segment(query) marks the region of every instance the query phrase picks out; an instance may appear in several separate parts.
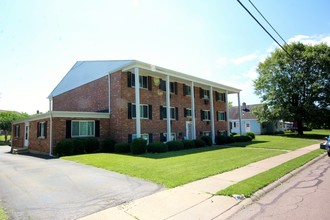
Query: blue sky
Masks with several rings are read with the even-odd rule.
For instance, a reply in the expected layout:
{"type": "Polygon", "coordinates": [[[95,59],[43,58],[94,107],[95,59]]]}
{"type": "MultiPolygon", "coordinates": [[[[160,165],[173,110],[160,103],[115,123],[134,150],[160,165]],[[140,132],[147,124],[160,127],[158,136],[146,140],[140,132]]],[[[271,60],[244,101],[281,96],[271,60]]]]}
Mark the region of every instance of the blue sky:
{"type": "MultiPolygon", "coordinates": [[[[21,111],[32,114],[39,110],[43,112],[49,111],[47,97],[77,60],[135,59],[242,89],[240,101],[250,104],[260,103],[259,98],[254,94],[253,81],[257,76],[255,69],[258,63],[263,60],[277,47],[270,37],[263,31],[235,0],[104,0],[28,0],[0,0],[0,109],[21,111]]],[[[299,41],[311,44],[322,42],[330,43],[330,0],[251,0],[288,42],[299,41]]],[[[248,0],[241,0],[256,15],[248,0]]],[[[229,97],[237,106],[237,95],[229,97]]]]}

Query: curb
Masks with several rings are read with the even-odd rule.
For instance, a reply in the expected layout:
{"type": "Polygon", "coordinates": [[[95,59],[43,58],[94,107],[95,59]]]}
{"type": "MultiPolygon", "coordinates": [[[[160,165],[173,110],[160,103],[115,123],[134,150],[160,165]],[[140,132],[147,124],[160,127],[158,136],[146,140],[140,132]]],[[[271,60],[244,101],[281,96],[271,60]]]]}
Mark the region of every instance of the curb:
{"type": "Polygon", "coordinates": [[[243,209],[247,206],[258,200],[263,196],[274,189],[281,185],[288,180],[299,173],[307,167],[315,163],[323,158],[328,154],[324,153],[319,156],[308,162],[302,166],[292,171],[279,179],[254,193],[251,197],[243,200],[235,205],[219,216],[222,219],[227,219],[229,218],[239,211],[243,209]]]}

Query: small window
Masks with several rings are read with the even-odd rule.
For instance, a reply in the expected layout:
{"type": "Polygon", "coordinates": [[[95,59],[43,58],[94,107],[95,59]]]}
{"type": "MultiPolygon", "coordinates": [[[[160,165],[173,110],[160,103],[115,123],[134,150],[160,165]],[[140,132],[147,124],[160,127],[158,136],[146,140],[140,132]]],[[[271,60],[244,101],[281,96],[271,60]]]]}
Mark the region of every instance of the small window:
{"type": "MultiPolygon", "coordinates": [[[[143,119],[149,119],[149,105],[144,104],[140,104],[140,118],[143,119]]],[[[134,104],[132,104],[132,117],[133,119],[136,118],[136,105],[134,104]]]]}
{"type": "Polygon", "coordinates": [[[202,136],[211,136],[211,132],[209,131],[202,131],[202,136]]]}
{"type": "Polygon", "coordinates": [[[237,122],[233,122],[233,127],[236,128],[237,126],[237,122]]]}
{"type": "Polygon", "coordinates": [[[20,135],[20,126],[19,125],[15,125],[14,136],[14,137],[18,138],[20,135]]]}
{"type": "MultiPolygon", "coordinates": [[[[170,92],[176,94],[177,94],[178,86],[177,87],[177,82],[170,82],[170,92]]],[[[160,79],[159,88],[160,90],[165,91],[166,91],[166,80],[164,80],[160,79]]]]}
{"type": "Polygon", "coordinates": [[[204,121],[210,121],[210,110],[201,110],[201,120],[204,121]]]}
{"type": "MultiPolygon", "coordinates": [[[[139,80],[140,88],[143,88],[151,90],[151,77],[139,75],[139,80]]],[[[129,72],[128,75],[128,87],[135,87],[135,74],[129,72]]]]}
{"type": "Polygon", "coordinates": [[[225,102],[226,100],[226,95],[227,94],[223,93],[216,92],[216,101],[218,101],[225,102]]]}
{"type": "MultiPolygon", "coordinates": [[[[142,138],[147,141],[147,144],[149,144],[149,134],[141,134],[141,138],[142,138]]],[[[136,134],[132,134],[132,140],[136,139],[137,137],[137,135],[136,134]]]]}
{"type": "MultiPolygon", "coordinates": [[[[178,108],[176,107],[170,107],[170,112],[171,120],[178,120],[178,108]]],[[[167,108],[164,106],[160,106],[160,118],[161,120],[166,119],[167,119],[167,108]]]]}
{"type": "MultiPolygon", "coordinates": [[[[167,133],[161,133],[160,141],[162,142],[166,142],[167,140],[167,133]]],[[[170,141],[175,140],[176,140],[176,133],[174,132],[171,133],[170,141]]]]}
{"type": "Polygon", "coordinates": [[[203,99],[209,99],[210,97],[210,91],[209,90],[205,90],[201,88],[200,89],[200,98],[203,99]]]}
{"type": "Polygon", "coordinates": [[[191,87],[184,84],[183,85],[183,95],[186,96],[191,96],[191,87]]]}
{"type": "Polygon", "coordinates": [[[226,112],[218,111],[217,112],[217,120],[220,121],[226,121],[226,112]]]}
{"type": "Polygon", "coordinates": [[[192,112],[190,108],[184,108],[184,117],[192,117],[192,112]]]}
{"type": "Polygon", "coordinates": [[[47,122],[39,122],[37,126],[38,126],[37,129],[37,137],[40,138],[46,138],[47,134],[46,136],[47,130],[47,122]]]}
{"type": "Polygon", "coordinates": [[[72,121],[72,125],[71,136],[74,137],[94,137],[95,135],[95,121],[72,121]]]}

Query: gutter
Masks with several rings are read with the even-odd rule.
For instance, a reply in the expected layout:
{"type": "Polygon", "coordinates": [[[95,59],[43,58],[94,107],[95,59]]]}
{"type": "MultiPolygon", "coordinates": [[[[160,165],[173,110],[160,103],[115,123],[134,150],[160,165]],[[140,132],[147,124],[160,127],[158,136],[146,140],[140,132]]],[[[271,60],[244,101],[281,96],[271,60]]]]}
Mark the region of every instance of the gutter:
{"type": "Polygon", "coordinates": [[[49,137],[50,141],[49,146],[49,156],[53,157],[51,156],[53,156],[52,153],[52,137],[53,125],[52,127],[53,122],[52,124],[53,120],[52,111],[50,111],[50,126],[49,124],[50,128],[49,137]]]}

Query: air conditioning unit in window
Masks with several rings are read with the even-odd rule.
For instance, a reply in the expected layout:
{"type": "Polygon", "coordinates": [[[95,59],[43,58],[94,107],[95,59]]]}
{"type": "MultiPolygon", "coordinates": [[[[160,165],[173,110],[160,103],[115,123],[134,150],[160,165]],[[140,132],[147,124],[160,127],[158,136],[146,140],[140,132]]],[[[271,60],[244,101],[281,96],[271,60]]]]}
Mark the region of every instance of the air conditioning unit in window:
{"type": "Polygon", "coordinates": [[[204,95],[204,99],[209,99],[208,95],[204,95]]]}

